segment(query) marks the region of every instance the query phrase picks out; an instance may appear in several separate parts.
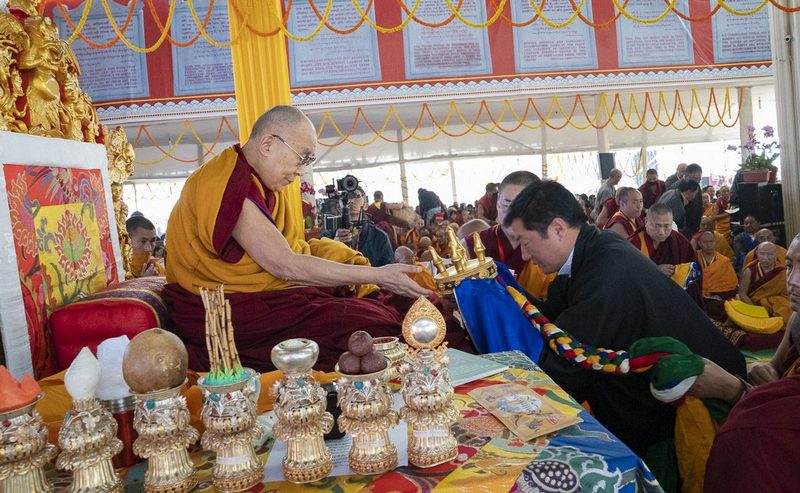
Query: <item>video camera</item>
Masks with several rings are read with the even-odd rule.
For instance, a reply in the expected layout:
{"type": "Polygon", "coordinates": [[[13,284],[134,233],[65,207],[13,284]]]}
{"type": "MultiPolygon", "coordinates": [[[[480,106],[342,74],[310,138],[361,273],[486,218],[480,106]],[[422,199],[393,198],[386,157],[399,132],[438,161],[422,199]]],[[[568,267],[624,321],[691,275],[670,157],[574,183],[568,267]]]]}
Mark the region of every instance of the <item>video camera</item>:
{"type": "Polygon", "coordinates": [[[349,229],[355,226],[359,226],[364,221],[361,217],[354,223],[351,221],[348,208],[348,202],[356,192],[359,186],[359,182],[357,178],[352,175],[347,175],[340,179],[336,180],[335,185],[326,185],[325,190],[326,198],[318,200],[318,209],[322,216],[325,230],[334,232],[338,229],[349,229]]]}

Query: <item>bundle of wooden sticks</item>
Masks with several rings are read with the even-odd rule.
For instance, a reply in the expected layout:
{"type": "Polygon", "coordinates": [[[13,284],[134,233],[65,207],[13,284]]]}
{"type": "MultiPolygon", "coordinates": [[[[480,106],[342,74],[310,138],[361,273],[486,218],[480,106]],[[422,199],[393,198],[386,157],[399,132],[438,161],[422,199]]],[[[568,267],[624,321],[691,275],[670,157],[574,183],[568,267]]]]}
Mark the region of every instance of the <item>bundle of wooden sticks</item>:
{"type": "Polygon", "coordinates": [[[231,320],[231,309],[229,301],[224,299],[224,289],[221,285],[212,290],[200,288],[200,295],[204,305],[205,314],[206,341],[210,362],[210,371],[209,375],[213,380],[226,379],[235,379],[243,372],[236,347],[234,342],[233,327],[231,320]]]}

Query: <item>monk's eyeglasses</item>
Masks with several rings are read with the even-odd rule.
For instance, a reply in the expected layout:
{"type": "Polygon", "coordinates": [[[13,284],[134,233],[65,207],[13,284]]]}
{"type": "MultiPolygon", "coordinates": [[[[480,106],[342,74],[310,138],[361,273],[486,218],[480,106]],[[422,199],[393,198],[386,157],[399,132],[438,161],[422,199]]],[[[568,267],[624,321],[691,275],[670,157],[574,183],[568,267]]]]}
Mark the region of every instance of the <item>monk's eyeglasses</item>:
{"type": "Polygon", "coordinates": [[[281,136],[274,134],[269,134],[273,137],[276,138],[290,149],[294,153],[301,159],[297,166],[299,168],[304,168],[312,164],[316,161],[316,156],[313,154],[309,154],[304,156],[297,151],[285,140],[281,136]]]}

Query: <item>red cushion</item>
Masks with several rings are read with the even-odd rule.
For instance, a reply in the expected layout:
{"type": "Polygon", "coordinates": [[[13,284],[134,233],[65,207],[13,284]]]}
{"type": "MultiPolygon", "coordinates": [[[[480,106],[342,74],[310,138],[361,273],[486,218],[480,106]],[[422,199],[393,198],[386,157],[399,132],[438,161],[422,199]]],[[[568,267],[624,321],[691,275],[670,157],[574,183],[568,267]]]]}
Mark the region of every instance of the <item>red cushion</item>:
{"type": "Polygon", "coordinates": [[[108,338],[126,335],[130,338],[145,330],[156,327],[167,328],[168,318],[167,308],[161,295],[165,282],[164,277],[146,277],[114,284],[77,302],[61,307],[52,313],[49,320],[57,353],[59,368],[65,370],[83,347],[88,346],[94,353],[98,344],[108,338]]]}

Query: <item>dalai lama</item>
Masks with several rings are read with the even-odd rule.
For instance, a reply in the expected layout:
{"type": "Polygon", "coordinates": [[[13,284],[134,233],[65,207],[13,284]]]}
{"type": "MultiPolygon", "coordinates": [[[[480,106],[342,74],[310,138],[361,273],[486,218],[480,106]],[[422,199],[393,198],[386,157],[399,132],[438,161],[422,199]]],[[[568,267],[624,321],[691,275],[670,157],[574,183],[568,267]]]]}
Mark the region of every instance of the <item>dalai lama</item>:
{"type": "MultiPolygon", "coordinates": [[[[198,294],[201,287],[212,288],[222,283],[232,308],[232,318],[237,346],[244,365],[263,371],[272,369],[269,356],[271,348],[282,340],[297,337],[313,338],[320,346],[320,357],[315,368],[329,372],[346,345],[349,335],[356,330],[365,330],[374,335],[400,335],[402,318],[397,309],[371,297],[389,298],[388,293],[379,291],[378,285],[393,293],[407,297],[429,296],[430,291],[421,287],[406,275],[420,272],[419,266],[393,264],[374,269],[360,254],[341,243],[326,239],[306,242],[292,214],[292,196],[279,193],[305,172],[315,159],[316,133],[313,124],[301,111],[289,106],[275,106],[256,121],[247,144],[230,147],[197,170],[188,179],[168,222],[169,240],[166,296],[173,310],[173,320],[187,347],[190,367],[196,370],[208,369],[203,306],[198,294]]],[[[401,304],[410,304],[410,299],[396,296],[401,304]]]]}

